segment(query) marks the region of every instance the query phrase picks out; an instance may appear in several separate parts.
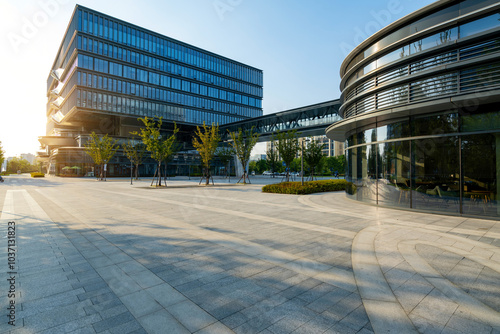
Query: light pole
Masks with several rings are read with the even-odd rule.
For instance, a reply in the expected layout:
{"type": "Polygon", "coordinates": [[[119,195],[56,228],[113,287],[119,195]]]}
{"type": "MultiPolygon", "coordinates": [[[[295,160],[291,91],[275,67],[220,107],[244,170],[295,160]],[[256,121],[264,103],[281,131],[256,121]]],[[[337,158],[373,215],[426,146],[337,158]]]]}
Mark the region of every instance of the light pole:
{"type": "Polygon", "coordinates": [[[304,161],[303,157],[304,153],[304,142],[309,142],[309,139],[305,139],[303,138],[301,142],[301,184],[303,187],[304,183],[304,179],[303,175],[304,169],[304,161]]]}
{"type": "Polygon", "coordinates": [[[303,157],[304,149],[304,140],[302,140],[301,143],[301,184],[303,187],[304,183],[304,179],[303,175],[304,165],[303,157]]]}

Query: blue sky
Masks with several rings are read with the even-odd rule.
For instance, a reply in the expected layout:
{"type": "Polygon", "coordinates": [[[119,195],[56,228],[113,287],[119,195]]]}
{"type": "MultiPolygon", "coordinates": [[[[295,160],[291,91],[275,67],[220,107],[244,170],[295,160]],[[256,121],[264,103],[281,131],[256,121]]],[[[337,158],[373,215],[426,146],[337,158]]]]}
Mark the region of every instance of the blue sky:
{"type": "MultiPolygon", "coordinates": [[[[416,1],[406,0],[363,0],[349,1],[327,0],[304,1],[292,0],[174,0],[151,1],[123,0],[119,2],[114,1],[80,0],[80,4],[171,37],[264,70],[264,95],[263,106],[265,114],[339,98],[339,69],[347,51],[380,28],[432,2],[427,0],[416,1]]],[[[0,72],[2,76],[0,134],[0,140],[8,156],[35,152],[39,146],[37,138],[45,133],[46,80],[76,2],[67,0],[0,0],[0,72]]]]}

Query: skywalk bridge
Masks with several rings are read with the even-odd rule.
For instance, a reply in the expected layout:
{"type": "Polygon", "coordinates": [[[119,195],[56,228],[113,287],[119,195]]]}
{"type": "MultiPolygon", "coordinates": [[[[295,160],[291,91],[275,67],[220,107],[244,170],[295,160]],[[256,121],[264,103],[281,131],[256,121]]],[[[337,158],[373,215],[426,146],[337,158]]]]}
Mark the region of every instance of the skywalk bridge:
{"type": "Polygon", "coordinates": [[[300,137],[317,136],[325,134],[325,129],[332,124],[342,119],[337,113],[341,104],[339,99],[337,99],[316,104],[266,115],[246,120],[226,124],[219,127],[221,136],[223,140],[230,140],[229,132],[237,132],[241,127],[242,131],[249,130],[253,127],[256,132],[260,134],[258,141],[261,142],[270,141],[273,135],[278,131],[298,130],[300,137]]]}

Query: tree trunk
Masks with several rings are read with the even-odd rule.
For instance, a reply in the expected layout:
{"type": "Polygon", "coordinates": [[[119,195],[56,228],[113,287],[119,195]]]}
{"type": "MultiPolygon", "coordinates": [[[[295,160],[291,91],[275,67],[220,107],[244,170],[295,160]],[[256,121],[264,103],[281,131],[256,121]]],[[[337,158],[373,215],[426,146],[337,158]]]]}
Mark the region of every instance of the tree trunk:
{"type": "Polygon", "coordinates": [[[101,163],[100,168],[100,179],[102,182],[103,178],[104,168],[104,164],[101,163]]]}
{"type": "Polygon", "coordinates": [[[248,162],[242,161],[244,170],[243,179],[243,184],[246,184],[246,177],[247,176],[246,163],[248,162]]]}
{"type": "Polygon", "coordinates": [[[159,162],[158,165],[157,170],[158,168],[158,186],[162,187],[161,186],[161,162],[159,162]]]}
{"type": "Polygon", "coordinates": [[[210,167],[206,168],[206,183],[207,187],[209,185],[210,177],[210,168],[208,168],[210,167]]]}
{"type": "Polygon", "coordinates": [[[136,164],[135,167],[135,180],[138,180],[138,172],[139,164],[136,164]]]}

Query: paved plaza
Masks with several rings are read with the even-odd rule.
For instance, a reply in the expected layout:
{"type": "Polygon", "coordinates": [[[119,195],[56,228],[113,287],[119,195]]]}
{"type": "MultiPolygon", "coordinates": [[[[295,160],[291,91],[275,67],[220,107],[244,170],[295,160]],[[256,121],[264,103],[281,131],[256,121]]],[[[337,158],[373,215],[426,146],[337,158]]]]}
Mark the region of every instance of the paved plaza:
{"type": "Polygon", "coordinates": [[[198,179],[172,178],[167,188],[153,189],[147,179],[131,184],[128,179],[109,179],[106,183],[91,179],[55,178],[33,179],[25,175],[8,176],[0,186],[1,225],[0,258],[1,333],[222,333],[500,333],[500,221],[428,214],[373,207],[346,199],[343,192],[299,196],[261,193],[261,185],[271,179],[253,178],[254,184],[244,186],[217,179],[214,187],[198,186],[198,179]]]}

